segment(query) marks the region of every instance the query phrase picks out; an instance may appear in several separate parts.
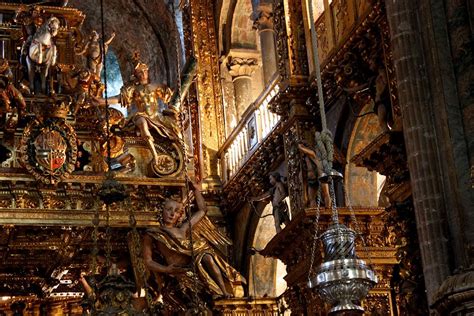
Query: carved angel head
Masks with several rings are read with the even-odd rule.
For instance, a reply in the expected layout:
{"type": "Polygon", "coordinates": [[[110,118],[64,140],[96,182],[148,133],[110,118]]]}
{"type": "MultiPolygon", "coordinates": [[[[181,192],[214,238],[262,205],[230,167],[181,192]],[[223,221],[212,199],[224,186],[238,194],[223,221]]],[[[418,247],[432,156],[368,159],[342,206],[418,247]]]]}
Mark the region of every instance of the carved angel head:
{"type": "Polygon", "coordinates": [[[162,211],[162,224],[166,226],[176,226],[182,222],[184,215],[184,207],[182,203],[173,199],[169,198],[168,198],[164,201],[162,211]]]}

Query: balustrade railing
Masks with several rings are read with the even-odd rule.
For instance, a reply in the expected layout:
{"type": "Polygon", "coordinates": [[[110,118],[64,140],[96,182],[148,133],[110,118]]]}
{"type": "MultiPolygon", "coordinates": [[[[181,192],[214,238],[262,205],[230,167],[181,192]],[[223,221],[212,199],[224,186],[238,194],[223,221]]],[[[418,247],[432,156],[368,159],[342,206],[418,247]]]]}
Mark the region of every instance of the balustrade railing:
{"type": "Polygon", "coordinates": [[[279,93],[278,76],[249,107],[244,114],[241,120],[234,130],[229,136],[217,154],[220,159],[220,169],[221,178],[224,183],[232,178],[253,153],[261,142],[268,136],[281,118],[268,110],[268,104],[279,93]]]}
{"type": "MultiPolygon", "coordinates": [[[[220,170],[221,178],[224,183],[230,180],[239,170],[251,156],[261,143],[268,136],[278,123],[280,119],[278,115],[271,113],[268,109],[268,105],[279,91],[279,77],[275,76],[271,84],[265,89],[257,100],[249,106],[239,123],[230,135],[218,152],[218,156],[220,160],[220,170]]],[[[314,24],[321,45],[319,47],[319,55],[323,66],[347,40],[354,28],[357,27],[372,10],[372,5],[369,1],[363,0],[356,6],[351,6],[341,15],[343,0],[333,0],[325,3],[320,9],[321,13],[316,15],[316,20],[314,24]]]]}

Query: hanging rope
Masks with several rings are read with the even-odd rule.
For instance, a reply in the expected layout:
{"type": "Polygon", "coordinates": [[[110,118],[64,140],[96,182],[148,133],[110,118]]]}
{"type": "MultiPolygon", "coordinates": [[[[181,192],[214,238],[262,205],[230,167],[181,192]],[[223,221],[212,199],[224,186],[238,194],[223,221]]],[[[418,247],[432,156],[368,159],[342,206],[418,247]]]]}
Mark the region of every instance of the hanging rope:
{"type": "MultiPolygon", "coordinates": [[[[336,226],[337,235],[335,239],[339,242],[333,244],[339,248],[342,238],[341,226],[339,222],[335,190],[335,180],[338,178],[332,168],[334,151],[333,144],[333,137],[327,127],[325,108],[323,94],[321,73],[319,56],[318,51],[318,40],[314,24],[313,7],[313,2],[308,0],[308,8],[311,27],[311,35],[313,51],[313,58],[315,67],[317,84],[322,131],[316,133],[316,149],[319,153],[320,158],[323,166],[323,170],[327,175],[329,187],[331,203],[331,224],[336,226]]],[[[350,204],[349,197],[343,185],[344,194],[351,213],[351,218],[356,227],[356,232],[362,239],[366,252],[371,262],[370,254],[366,246],[365,241],[360,232],[359,224],[352,208],[350,204]]],[[[318,238],[318,228],[316,223],[311,259],[310,269],[308,275],[308,285],[311,289],[315,284],[312,284],[311,277],[312,269],[314,261],[315,251],[318,238]]],[[[348,273],[346,260],[342,260],[342,267],[337,271],[341,271],[341,278],[344,279],[344,273],[348,273]]],[[[318,222],[319,218],[320,191],[318,189],[318,202],[316,222],[318,222]]],[[[332,262],[330,258],[325,257],[326,263],[332,262]]],[[[328,9],[327,1],[325,1],[325,7],[328,9]]],[[[326,281],[325,284],[331,283],[333,281],[326,281]]],[[[331,294],[330,299],[335,299],[331,294]]],[[[323,297],[327,296],[320,292],[323,297]]],[[[326,257],[328,255],[326,250],[326,257]]]]}
{"type": "Polygon", "coordinates": [[[319,105],[321,119],[322,131],[328,130],[327,129],[326,116],[325,111],[325,107],[323,95],[322,81],[321,76],[320,63],[318,51],[318,47],[317,36],[314,24],[313,5],[312,1],[308,1],[309,10],[309,15],[311,27],[310,29],[311,33],[311,40],[313,48],[313,54],[312,54],[315,67],[318,93],[319,105]]]}
{"type": "Polygon", "coordinates": [[[310,29],[313,52],[312,56],[315,68],[317,85],[317,89],[319,104],[319,108],[321,123],[321,132],[316,132],[316,147],[320,154],[320,158],[323,165],[323,170],[327,175],[332,171],[333,157],[333,138],[332,133],[328,130],[327,126],[325,108],[323,86],[322,88],[322,83],[319,54],[318,51],[318,43],[317,36],[314,24],[313,7],[312,1],[308,1],[308,8],[311,27],[310,29]]]}
{"type": "Polygon", "coordinates": [[[328,130],[324,130],[321,132],[316,132],[315,135],[316,149],[319,154],[319,158],[322,162],[323,172],[329,175],[333,169],[334,151],[334,147],[332,138],[332,133],[328,130]]]}
{"type": "MultiPolygon", "coordinates": [[[[179,42],[179,30],[176,16],[176,12],[173,0],[170,0],[169,3],[175,23],[176,34],[175,41],[175,48],[177,64],[177,72],[176,76],[177,80],[177,95],[176,108],[179,112],[179,117],[178,117],[181,134],[180,144],[183,152],[183,157],[185,166],[185,170],[189,162],[186,145],[184,141],[185,133],[184,121],[185,117],[182,107],[181,96],[182,92],[181,75],[181,60],[180,58],[181,54],[179,42]]],[[[188,219],[189,237],[193,277],[194,288],[199,289],[195,263],[196,257],[194,246],[193,229],[191,221],[191,212],[188,201],[184,206],[186,216],[188,219]]],[[[185,193],[186,199],[188,199],[190,190],[189,185],[190,179],[186,170],[185,177],[185,193]]],[[[195,292],[193,292],[193,296],[194,302],[198,309],[202,308],[201,301],[195,292]]],[[[199,310],[195,310],[194,313],[199,313],[199,310]]]]}
{"type": "Polygon", "coordinates": [[[105,108],[106,130],[106,135],[107,157],[107,161],[108,171],[111,172],[111,156],[110,133],[110,120],[108,104],[107,73],[107,67],[105,50],[105,28],[104,7],[103,0],[100,0],[100,6],[101,28],[101,33],[102,39],[100,42],[103,67],[104,75],[104,90],[105,108]]]}

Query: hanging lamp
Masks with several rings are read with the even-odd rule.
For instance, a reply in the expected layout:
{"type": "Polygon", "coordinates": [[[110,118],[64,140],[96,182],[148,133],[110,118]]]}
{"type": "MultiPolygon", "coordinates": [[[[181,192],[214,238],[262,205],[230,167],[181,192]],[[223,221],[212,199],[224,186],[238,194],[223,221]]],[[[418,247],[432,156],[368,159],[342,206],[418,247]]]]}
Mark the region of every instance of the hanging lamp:
{"type": "Polygon", "coordinates": [[[308,1],[309,18],[311,22],[311,36],[313,48],[313,55],[316,75],[322,131],[316,135],[316,149],[322,161],[323,169],[323,174],[320,175],[315,224],[315,231],[311,254],[311,261],[308,276],[308,287],[316,290],[321,298],[330,305],[329,313],[349,311],[364,311],[360,303],[367,295],[369,291],[377,282],[377,278],[374,272],[365,261],[358,258],[356,254],[356,239],[359,235],[365,246],[365,241],[361,235],[355,215],[344,187],[342,174],[332,169],[333,153],[333,142],[331,133],[327,128],[319,57],[316,31],[314,26],[313,7],[312,1],[308,1]],[[321,182],[327,182],[329,186],[329,193],[331,201],[331,218],[329,228],[318,237],[318,229],[320,213],[321,189],[321,182]],[[341,181],[344,190],[346,202],[351,214],[351,218],[358,232],[339,222],[338,212],[334,187],[336,181],[341,181]],[[317,269],[316,274],[312,275],[318,239],[322,241],[324,252],[324,259],[317,269]]]}
{"type": "MultiPolygon", "coordinates": [[[[91,315],[144,315],[141,311],[136,311],[132,303],[132,297],[135,290],[135,284],[120,274],[115,264],[111,264],[111,255],[112,251],[111,240],[110,217],[110,206],[114,203],[118,203],[124,201],[128,196],[123,184],[114,179],[111,166],[110,124],[107,89],[107,71],[105,51],[105,43],[102,39],[101,49],[104,71],[104,87],[106,132],[107,162],[108,169],[106,174],[106,178],[99,190],[98,194],[100,199],[105,205],[106,212],[105,235],[106,240],[105,251],[107,275],[99,282],[94,279],[95,284],[93,284],[94,291],[91,304],[91,315]]],[[[92,236],[94,245],[92,263],[92,271],[95,276],[97,272],[98,238],[99,216],[99,210],[97,209],[93,220],[94,230],[92,236]]],[[[103,40],[105,33],[104,10],[103,0],[100,3],[101,27],[102,38],[103,40]]],[[[129,209],[132,229],[134,228],[132,221],[134,221],[133,213],[129,209]]]]}

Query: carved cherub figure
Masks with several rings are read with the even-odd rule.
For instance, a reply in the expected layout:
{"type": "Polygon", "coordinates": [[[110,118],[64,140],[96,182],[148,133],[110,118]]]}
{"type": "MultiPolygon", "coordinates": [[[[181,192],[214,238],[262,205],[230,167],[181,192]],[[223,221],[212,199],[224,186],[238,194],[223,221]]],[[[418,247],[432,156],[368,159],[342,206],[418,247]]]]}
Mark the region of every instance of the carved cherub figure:
{"type": "Polygon", "coordinates": [[[81,107],[85,107],[91,105],[99,105],[99,99],[103,91],[103,85],[100,81],[100,79],[93,75],[90,70],[86,69],[81,69],[75,74],[71,77],[77,79],[77,84],[74,89],[75,99],[76,97],[75,103],[74,114],[75,116],[81,107]]]}
{"type": "MultiPolygon", "coordinates": [[[[164,287],[162,275],[172,276],[179,284],[181,291],[196,292],[204,291],[217,297],[232,297],[238,294],[243,295],[240,288],[245,279],[218,254],[217,246],[226,246],[232,243],[219,232],[206,216],[207,208],[199,186],[193,183],[192,185],[198,209],[186,222],[179,224],[184,212],[183,204],[168,198],[164,203],[162,215],[162,227],[148,230],[143,241],[143,257],[145,265],[155,276],[155,282],[164,287]],[[194,274],[190,271],[194,271],[199,282],[199,288],[195,288],[194,274]],[[193,239],[193,249],[188,235],[192,233],[193,239]],[[162,258],[161,262],[158,258],[162,258]]],[[[172,292],[167,288],[167,292],[172,292]]]]}
{"type": "Polygon", "coordinates": [[[11,104],[13,100],[16,104],[18,115],[20,117],[22,112],[26,111],[26,103],[21,93],[13,84],[13,74],[10,68],[8,61],[4,58],[0,58],[0,96],[2,101],[3,101],[5,112],[11,112],[11,104]]]}
{"type": "Polygon", "coordinates": [[[290,221],[288,205],[284,199],[288,196],[286,185],[282,182],[282,178],[279,172],[273,172],[269,174],[269,181],[272,186],[269,191],[260,196],[251,198],[248,200],[251,202],[258,201],[271,200],[273,210],[272,211],[274,218],[276,231],[278,234],[281,230],[281,225],[283,224],[288,225],[289,221],[290,221]]]}

